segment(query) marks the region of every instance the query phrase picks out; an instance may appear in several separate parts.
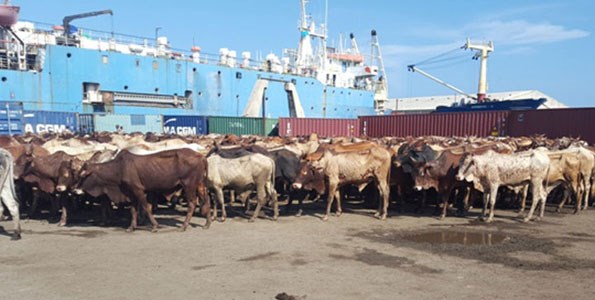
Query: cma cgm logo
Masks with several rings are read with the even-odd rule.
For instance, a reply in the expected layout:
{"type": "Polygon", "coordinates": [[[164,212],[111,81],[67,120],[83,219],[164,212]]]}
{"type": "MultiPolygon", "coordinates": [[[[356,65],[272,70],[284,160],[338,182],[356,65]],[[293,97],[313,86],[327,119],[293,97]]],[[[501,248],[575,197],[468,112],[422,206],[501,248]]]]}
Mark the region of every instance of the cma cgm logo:
{"type": "Polygon", "coordinates": [[[192,126],[183,126],[167,125],[173,122],[175,122],[178,120],[175,118],[171,118],[164,122],[163,129],[165,134],[189,135],[197,135],[197,128],[192,126]]]}
{"type": "Polygon", "coordinates": [[[63,133],[69,130],[66,125],[62,124],[25,124],[25,132],[40,133],[63,133]]]}

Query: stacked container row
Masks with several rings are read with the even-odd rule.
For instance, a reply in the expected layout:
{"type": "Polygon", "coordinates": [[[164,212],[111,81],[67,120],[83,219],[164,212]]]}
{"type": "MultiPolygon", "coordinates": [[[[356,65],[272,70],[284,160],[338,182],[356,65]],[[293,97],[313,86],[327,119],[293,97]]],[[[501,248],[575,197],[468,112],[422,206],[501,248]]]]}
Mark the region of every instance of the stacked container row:
{"type": "Polygon", "coordinates": [[[511,136],[528,136],[536,134],[544,134],[549,138],[557,138],[567,136],[574,137],[578,137],[592,144],[595,144],[595,108],[575,108],[573,109],[557,109],[537,110],[511,111],[508,120],[508,129],[507,134],[511,136]]]}
{"type": "Polygon", "coordinates": [[[268,119],[264,120],[261,118],[233,117],[217,117],[213,116],[208,118],[208,133],[223,134],[246,135],[259,135],[264,136],[273,135],[277,135],[277,119],[268,119]]]}
{"type": "Polygon", "coordinates": [[[22,134],[23,132],[22,120],[23,110],[23,104],[19,102],[2,102],[0,105],[0,135],[5,135],[22,134]]]}
{"type": "Polygon", "coordinates": [[[362,136],[374,137],[393,136],[397,137],[435,135],[440,136],[476,136],[505,135],[507,131],[507,126],[506,122],[509,112],[507,111],[492,111],[488,112],[445,113],[437,113],[413,115],[364,116],[359,118],[362,136]]]}
{"type": "Polygon", "coordinates": [[[355,137],[360,135],[360,122],[356,119],[334,119],[312,118],[279,118],[279,136],[285,136],[289,137],[300,136],[306,136],[315,133],[322,137],[334,137],[338,136],[355,137]]]}

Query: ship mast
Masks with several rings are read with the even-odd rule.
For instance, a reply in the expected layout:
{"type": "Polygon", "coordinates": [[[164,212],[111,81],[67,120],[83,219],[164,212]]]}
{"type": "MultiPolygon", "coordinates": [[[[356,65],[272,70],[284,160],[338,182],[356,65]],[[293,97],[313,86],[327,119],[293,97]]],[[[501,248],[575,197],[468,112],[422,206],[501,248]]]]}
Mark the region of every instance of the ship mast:
{"type": "Polygon", "coordinates": [[[480,71],[478,88],[477,99],[478,102],[482,102],[485,100],[487,91],[487,61],[489,54],[489,52],[493,52],[494,49],[493,42],[490,42],[486,44],[472,44],[469,38],[464,46],[465,49],[477,50],[477,52],[473,59],[480,59],[480,71]]]}
{"type": "Polygon", "coordinates": [[[378,81],[376,82],[375,101],[375,108],[378,113],[384,113],[384,105],[387,100],[388,102],[388,79],[387,79],[383,60],[378,39],[376,30],[371,30],[371,54],[372,64],[377,64],[378,68],[378,81]]]}
{"type": "MultiPolygon", "coordinates": [[[[310,0],[301,0],[301,17],[299,29],[300,33],[300,39],[296,62],[297,69],[300,74],[306,74],[311,75],[316,67],[320,67],[323,71],[326,66],[326,48],[327,32],[326,23],[322,24],[317,27],[311,16],[307,12],[306,7],[310,0]],[[315,56],[312,44],[312,37],[320,39],[320,44],[318,56],[319,56],[319,66],[316,66],[315,56]]],[[[325,9],[328,10],[328,2],[326,2],[325,9]]],[[[325,20],[327,17],[327,12],[325,12],[325,20]]]]}

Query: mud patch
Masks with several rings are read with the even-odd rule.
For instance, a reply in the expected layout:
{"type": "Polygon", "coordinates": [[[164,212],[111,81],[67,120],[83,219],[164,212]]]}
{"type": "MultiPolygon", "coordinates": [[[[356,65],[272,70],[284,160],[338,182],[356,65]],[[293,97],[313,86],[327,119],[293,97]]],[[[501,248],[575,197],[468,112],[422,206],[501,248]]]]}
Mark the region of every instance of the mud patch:
{"type": "Polygon", "coordinates": [[[26,260],[20,257],[14,257],[10,256],[12,257],[0,257],[0,265],[7,266],[20,266],[29,264],[26,260]]]}
{"type": "MultiPolygon", "coordinates": [[[[558,250],[569,245],[565,244],[558,244],[550,239],[542,239],[526,234],[510,234],[503,231],[481,230],[466,232],[476,232],[480,237],[492,231],[492,240],[495,234],[507,236],[499,243],[476,243],[472,244],[456,243],[437,243],[412,241],[410,236],[422,236],[430,231],[422,230],[405,232],[401,231],[391,231],[376,229],[377,230],[355,233],[357,237],[380,243],[390,244],[396,247],[405,247],[437,254],[481,261],[481,262],[498,264],[509,267],[531,270],[545,270],[549,271],[564,270],[589,269],[595,268],[595,260],[571,258],[560,254],[558,250]],[[546,258],[548,259],[540,259],[536,257],[546,258]]],[[[454,236],[461,236],[461,230],[452,229],[443,229],[448,237],[450,232],[459,232],[454,236]]]]}
{"type": "Polygon", "coordinates": [[[487,245],[489,246],[502,243],[510,239],[507,235],[498,233],[488,232],[459,231],[447,230],[441,230],[437,231],[431,231],[402,236],[404,239],[412,242],[419,243],[442,244],[478,245],[487,245]]]}
{"type": "Polygon", "coordinates": [[[279,254],[279,252],[269,252],[261,254],[260,254],[243,258],[236,261],[244,262],[255,261],[265,259],[279,254]]]}
{"type": "Polygon", "coordinates": [[[354,256],[349,256],[333,254],[329,255],[332,259],[350,260],[354,260],[373,266],[381,266],[396,269],[400,269],[417,273],[440,273],[443,271],[416,264],[415,261],[405,257],[391,255],[379,252],[373,249],[365,248],[362,251],[354,254],[354,256]]]}
{"type": "Polygon", "coordinates": [[[40,235],[50,235],[69,236],[85,238],[96,238],[107,234],[107,232],[99,230],[60,230],[58,231],[24,231],[25,234],[40,235]]]}
{"type": "Polygon", "coordinates": [[[306,295],[302,296],[298,296],[290,295],[284,292],[277,294],[275,297],[276,300],[301,300],[306,299],[306,295]]]}
{"type": "Polygon", "coordinates": [[[203,270],[209,268],[217,266],[213,264],[207,264],[209,265],[194,266],[193,265],[192,270],[197,271],[203,270]]]}
{"type": "Polygon", "coordinates": [[[291,261],[291,265],[294,266],[300,266],[307,265],[308,263],[308,262],[302,259],[295,259],[291,261]]]}

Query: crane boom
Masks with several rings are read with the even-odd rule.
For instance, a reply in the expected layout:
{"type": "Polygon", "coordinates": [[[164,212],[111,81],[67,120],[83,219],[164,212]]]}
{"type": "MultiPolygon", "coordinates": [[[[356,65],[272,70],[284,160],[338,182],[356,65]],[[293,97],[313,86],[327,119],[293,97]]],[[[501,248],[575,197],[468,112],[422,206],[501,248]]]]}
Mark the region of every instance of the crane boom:
{"type": "Polygon", "coordinates": [[[79,14],[67,16],[63,18],[64,35],[67,36],[70,32],[70,22],[76,19],[91,17],[105,14],[109,14],[113,16],[113,11],[108,9],[108,10],[97,11],[79,14]]]}
{"type": "Polygon", "coordinates": [[[466,96],[472,99],[477,99],[477,97],[473,95],[469,94],[458,88],[434,76],[420,69],[414,65],[408,65],[408,70],[412,72],[417,72],[426,77],[450,89],[458,93],[466,96]]]}

